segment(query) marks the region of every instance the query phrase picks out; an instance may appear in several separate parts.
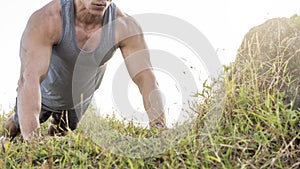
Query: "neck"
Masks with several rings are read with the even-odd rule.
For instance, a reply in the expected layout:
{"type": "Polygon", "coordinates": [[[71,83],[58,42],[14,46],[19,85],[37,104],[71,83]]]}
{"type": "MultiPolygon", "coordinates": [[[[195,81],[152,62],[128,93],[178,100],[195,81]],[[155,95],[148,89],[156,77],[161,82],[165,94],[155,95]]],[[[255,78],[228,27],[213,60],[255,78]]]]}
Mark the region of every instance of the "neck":
{"type": "Polygon", "coordinates": [[[104,11],[102,15],[95,15],[91,14],[84,4],[81,0],[75,0],[75,17],[76,21],[82,24],[89,25],[102,25],[102,22],[104,13],[104,11]]]}

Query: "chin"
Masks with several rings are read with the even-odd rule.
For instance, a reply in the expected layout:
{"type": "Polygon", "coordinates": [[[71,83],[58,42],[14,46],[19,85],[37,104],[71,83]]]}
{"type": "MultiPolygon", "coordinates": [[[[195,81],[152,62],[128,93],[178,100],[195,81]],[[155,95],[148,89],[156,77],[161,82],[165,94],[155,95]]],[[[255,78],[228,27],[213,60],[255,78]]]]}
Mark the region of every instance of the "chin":
{"type": "Polygon", "coordinates": [[[89,11],[90,14],[94,16],[103,16],[104,15],[104,11],[98,11],[93,10],[89,11]]]}

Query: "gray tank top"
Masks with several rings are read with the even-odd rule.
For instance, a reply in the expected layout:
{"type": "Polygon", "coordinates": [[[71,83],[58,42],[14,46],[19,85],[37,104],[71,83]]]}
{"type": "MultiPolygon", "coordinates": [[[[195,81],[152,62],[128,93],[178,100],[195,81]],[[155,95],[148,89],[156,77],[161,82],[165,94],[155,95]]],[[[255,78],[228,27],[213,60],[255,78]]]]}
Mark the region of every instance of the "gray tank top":
{"type": "Polygon", "coordinates": [[[115,29],[116,7],[114,3],[111,3],[106,10],[103,19],[103,24],[100,41],[96,48],[90,51],[85,51],[79,48],[76,39],[75,27],[74,6],[73,0],[61,0],[62,30],[62,36],[58,44],[53,46],[51,59],[50,61],[50,65],[47,76],[41,84],[42,102],[42,107],[47,110],[53,111],[70,110],[78,110],[85,111],[89,105],[96,89],[98,89],[104,74],[106,66],[106,62],[110,59],[116,50],[115,39],[115,29]]]}

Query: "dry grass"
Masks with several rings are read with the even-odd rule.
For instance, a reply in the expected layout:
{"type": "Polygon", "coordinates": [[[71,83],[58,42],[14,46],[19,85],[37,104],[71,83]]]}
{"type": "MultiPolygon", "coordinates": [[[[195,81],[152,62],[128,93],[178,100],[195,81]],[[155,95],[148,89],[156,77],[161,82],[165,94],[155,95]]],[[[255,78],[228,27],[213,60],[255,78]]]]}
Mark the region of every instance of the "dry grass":
{"type": "MultiPolygon", "coordinates": [[[[136,127],[131,124],[127,125],[114,119],[100,118],[87,118],[90,125],[81,126],[78,130],[64,137],[43,137],[30,144],[23,142],[19,136],[12,143],[6,142],[0,150],[0,168],[131,168],[254,168],[300,168],[300,110],[295,105],[295,99],[290,98],[297,98],[297,90],[291,86],[296,80],[288,69],[290,59],[282,60],[282,50],[278,50],[278,55],[269,59],[257,63],[257,59],[253,57],[248,57],[246,62],[237,62],[224,68],[224,74],[218,81],[225,85],[217,89],[222,91],[213,92],[212,87],[204,85],[204,91],[196,95],[206,100],[198,105],[198,118],[191,126],[185,136],[176,140],[172,137],[166,137],[165,141],[174,144],[162,152],[145,158],[121,156],[108,150],[105,146],[96,144],[93,135],[87,134],[87,128],[92,133],[97,133],[106,126],[115,131],[119,134],[136,138],[150,138],[162,135],[158,130],[148,130],[136,127]],[[208,121],[215,121],[213,130],[202,130],[207,127],[208,121]],[[216,98],[220,98],[219,93],[225,94],[223,103],[216,101],[216,98]],[[212,115],[218,111],[218,119],[212,115]],[[100,129],[94,126],[103,126],[100,129]]],[[[255,36],[250,43],[246,43],[244,48],[240,50],[240,54],[247,48],[251,51],[252,47],[262,47],[261,42],[255,36]]],[[[101,133],[104,139],[101,144],[113,142],[115,135],[105,130],[101,133]]],[[[136,148],[123,145],[122,154],[130,153],[136,148]]],[[[47,123],[40,128],[46,136],[47,123]]],[[[0,117],[0,126],[4,123],[5,117],[0,117]]],[[[173,131],[180,130],[182,126],[180,126],[173,131]]],[[[160,147],[154,145],[153,150],[160,147]]],[[[251,56],[255,54],[250,52],[251,56]]]]}

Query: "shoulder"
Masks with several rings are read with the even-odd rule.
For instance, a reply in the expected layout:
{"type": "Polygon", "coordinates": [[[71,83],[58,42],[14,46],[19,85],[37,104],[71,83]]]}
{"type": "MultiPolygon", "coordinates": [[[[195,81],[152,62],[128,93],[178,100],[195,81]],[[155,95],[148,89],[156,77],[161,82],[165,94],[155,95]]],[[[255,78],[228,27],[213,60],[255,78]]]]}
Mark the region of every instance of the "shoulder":
{"type": "Polygon", "coordinates": [[[118,8],[117,7],[116,14],[118,26],[120,26],[130,28],[140,28],[139,24],[138,23],[134,18],[135,17],[133,17],[122,11],[118,8]]]}
{"type": "Polygon", "coordinates": [[[51,39],[54,43],[59,40],[61,33],[62,28],[61,27],[62,23],[61,14],[60,4],[60,0],[53,0],[44,6],[33,13],[30,17],[27,23],[27,25],[24,33],[28,32],[35,33],[39,35],[42,35],[51,39]]]}
{"type": "Polygon", "coordinates": [[[117,13],[116,26],[116,31],[119,43],[122,39],[126,39],[129,37],[130,37],[138,35],[143,35],[141,27],[137,21],[133,17],[122,11],[118,8],[117,7],[116,15],[117,13]]]}

